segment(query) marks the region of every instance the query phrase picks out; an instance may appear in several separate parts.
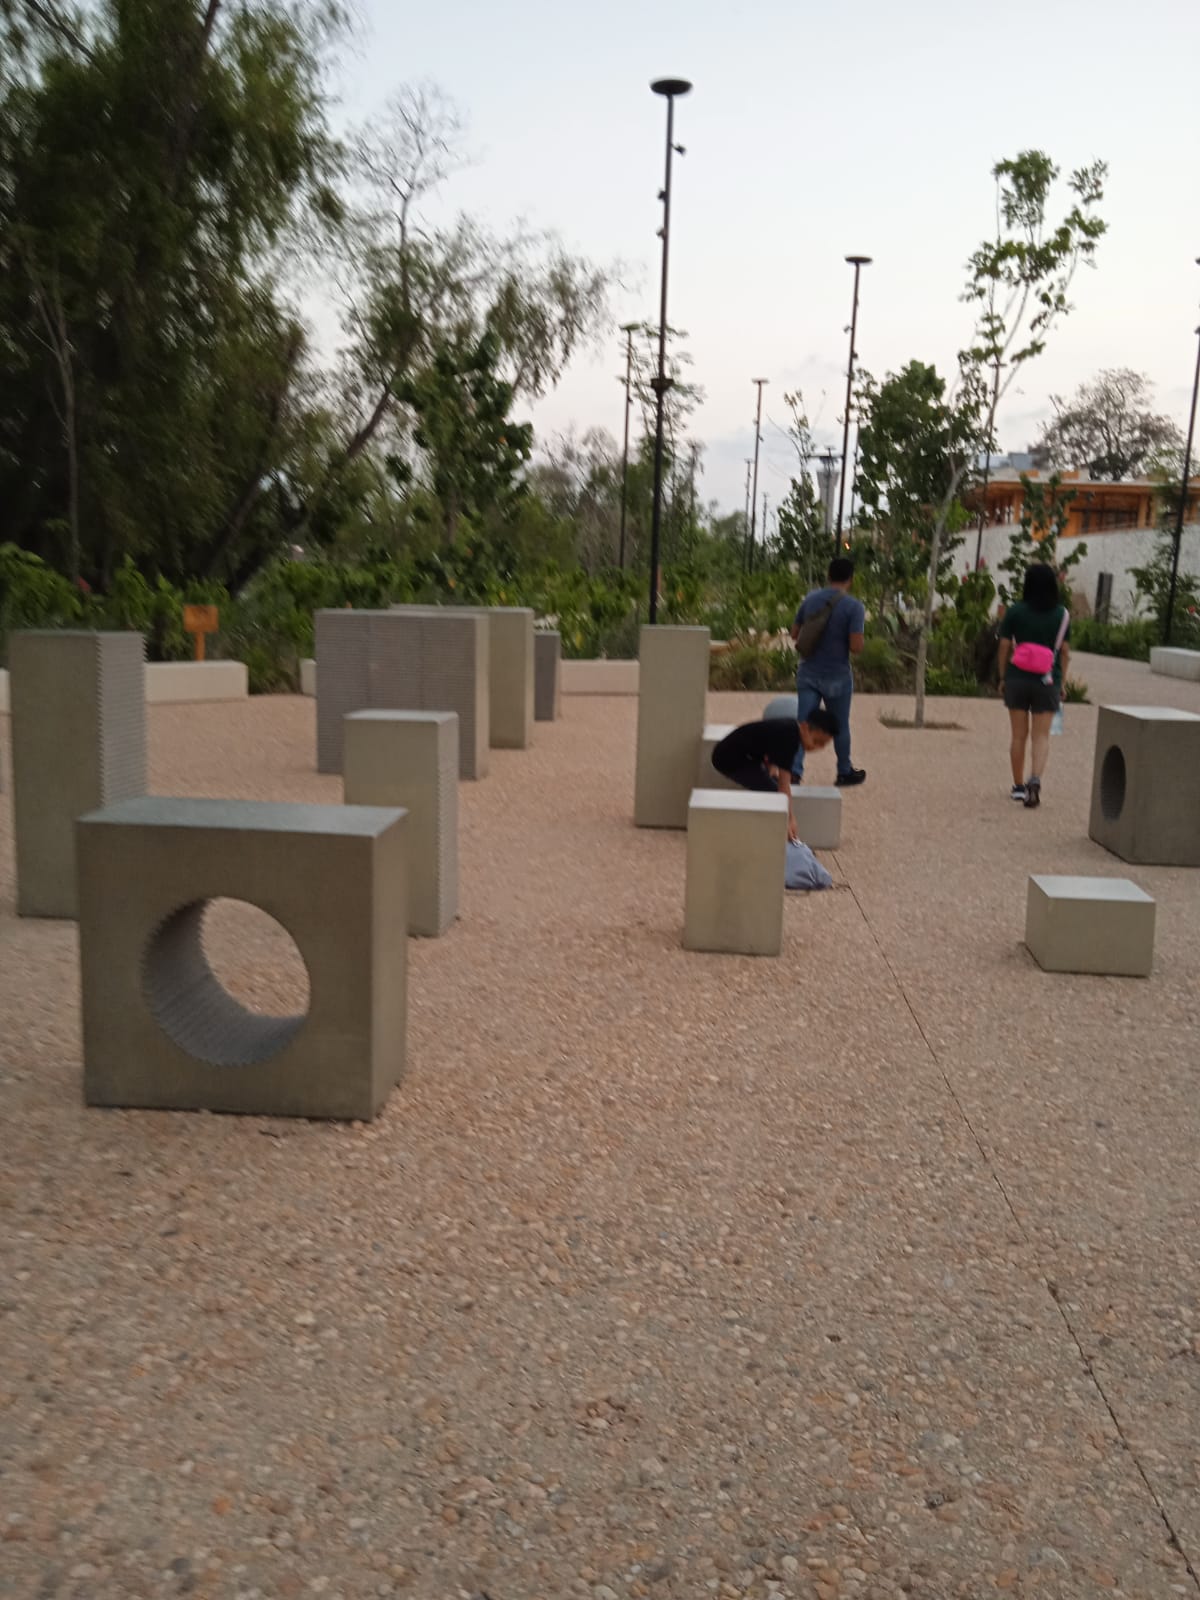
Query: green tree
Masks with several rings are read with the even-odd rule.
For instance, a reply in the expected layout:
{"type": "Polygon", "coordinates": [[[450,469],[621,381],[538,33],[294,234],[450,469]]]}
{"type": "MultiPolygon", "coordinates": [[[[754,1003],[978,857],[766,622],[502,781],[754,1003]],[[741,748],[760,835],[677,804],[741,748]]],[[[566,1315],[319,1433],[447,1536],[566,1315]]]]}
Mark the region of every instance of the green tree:
{"type": "Polygon", "coordinates": [[[107,588],[126,555],[166,577],[240,580],[279,546],[280,530],[264,488],[281,475],[296,476],[301,437],[311,422],[304,396],[305,332],[280,291],[272,261],[299,229],[335,223],[338,153],[325,124],[322,53],[341,23],[333,5],[252,0],[102,0],[82,11],[28,4],[7,6],[8,65],[0,92],[0,460],[0,532],[69,573],[107,588]]]}
{"type": "Polygon", "coordinates": [[[1044,426],[1040,442],[1054,465],[1066,469],[1085,468],[1093,479],[1117,481],[1143,475],[1165,459],[1182,458],[1183,435],[1171,417],[1152,411],[1153,387],[1147,377],[1129,369],[1104,369],[1092,381],[1082,384],[1068,402],[1051,395],[1055,416],[1044,426]]]}
{"type": "Polygon", "coordinates": [[[1108,168],[1102,161],[1074,171],[1068,179],[1070,205],[1058,223],[1048,223],[1047,208],[1059,170],[1042,151],[1030,150],[998,163],[993,170],[997,193],[997,229],[995,238],[984,242],[970,258],[964,300],[978,307],[974,343],[959,354],[960,405],[985,418],[973,452],[954,468],[932,528],[925,616],[917,651],[915,725],[924,726],[925,672],[942,556],[942,541],[953,518],[961,490],[986,452],[994,450],[996,409],[1022,368],[1043,351],[1049,332],[1071,309],[1069,293],[1080,264],[1091,263],[1106,225],[1097,213],[1108,168]]]}
{"type": "Polygon", "coordinates": [[[1006,604],[1020,597],[1025,571],[1029,565],[1039,562],[1052,566],[1060,575],[1060,579],[1069,586],[1065,574],[1087,556],[1087,546],[1081,543],[1069,554],[1059,557],[1058,543],[1068,524],[1070,508],[1078,492],[1074,488],[1064,487],[1061,475],[1055,472],[1046,480],[1031,479],[1026,473],[1020,477],[1023,493],[1019,522],[1010,536],[1010,549],[999,569],[1008,576],[999,585],[999,596],[1006,604]]]}
{"type": "MultiPolygon", "coordinates": [[[[515,387],[496,376],[500,355],[500,340],[490,331],[477,341],[446,343],[437,349],[431,362],[397,390],[397,399],[414,414],[413,441],[422,453],[430,487],[437,506],[444,543],[453,546],[462,518],[481,528],[485,514],[495,517],[501,526],[524,489],[521,472],[532,451],[533,426],[514,422],[510,416],[515,387]]],[[[411,481],[411,470],[397,461],[392,469],[403,482],[411,481]]]]}

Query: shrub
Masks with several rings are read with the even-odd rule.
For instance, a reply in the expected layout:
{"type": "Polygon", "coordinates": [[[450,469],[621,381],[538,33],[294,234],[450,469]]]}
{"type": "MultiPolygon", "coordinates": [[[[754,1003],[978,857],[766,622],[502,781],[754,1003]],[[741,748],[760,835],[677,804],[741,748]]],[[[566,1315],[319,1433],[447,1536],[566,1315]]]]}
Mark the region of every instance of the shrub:
{"type": "Polygon", "coordinates": [[[890,640],[876,636],[868,636],[864,641],[863,651],[853,662],[856,686],[861,692],[874,693],[896,692],[905,689],[911,682],[912,672],[890,640]]]}
{"type": "Polygon", "coordinates": [[[1151,648],[1159,642],[1159,630],[1151,619],[1135,619],[1118,623],[1103,623],[1091,618],[1082,618],[1072,622],[1070,645],[1073,650],[1134,660],[1148,661],[1151,648]]]}
{"type": "Polygon", "coordinates": [[[1067,703],[1088,703],[1089,690],[1087,683],[1080,680],[1067,679],[1063,687],[1063,700],[1067,703]]]}
{"type": "Polygon", "coordinates": [[[710,665],[710,688],[716,691],[759,691],[788,690],[794,686],[797,660],[793,651],[766,647],[740,640],[727,651],[712,657],[710,665]]]}

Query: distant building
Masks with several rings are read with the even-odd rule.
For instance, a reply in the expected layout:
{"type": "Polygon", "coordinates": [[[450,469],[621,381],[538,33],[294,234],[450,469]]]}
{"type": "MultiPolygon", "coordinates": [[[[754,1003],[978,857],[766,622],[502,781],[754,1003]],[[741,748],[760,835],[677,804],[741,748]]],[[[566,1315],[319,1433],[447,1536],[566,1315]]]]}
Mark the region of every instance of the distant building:
{"type": "MultiPolygon", "coordinates": [[[[1145,477],[1119,482],[1093,480],[1077,470],[1060,473],[1063,487],[1075,492],[1068,509],[1064,538],[1073,538],[1126,529],[1156,529],[1160,513],[1161,485],[1145,477]]],[[[1021,476],[1044,483],[1052,476],[1047,470],[1023,466],[1032,456],[1012,455],[991,468],[986,488],[981,485],[964,493],[964,502],[977,518],[982,494],[985,511],[984,527],[1018,524],[1024,499],[1021,476]]],[[[1191,480],[1185,522],[1200,521],[1200,474],[1191,480]]]]}

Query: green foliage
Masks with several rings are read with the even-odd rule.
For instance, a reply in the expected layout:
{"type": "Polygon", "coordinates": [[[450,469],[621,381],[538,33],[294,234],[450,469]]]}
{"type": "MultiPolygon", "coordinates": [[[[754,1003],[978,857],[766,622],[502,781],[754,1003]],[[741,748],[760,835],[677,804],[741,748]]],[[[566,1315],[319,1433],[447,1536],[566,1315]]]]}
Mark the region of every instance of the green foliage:
{"type": "Polygon", "coordinates": [[[1089,688],[1086,682],[1068,678],[1063,687],[1063,698],[1066,703],[1088,703],[1089,693],[1089,688]]]}
{"type": "Polygon", "coordinates": [[[1021,596],[1026,568],[1035,563],[1046,563],[1058,572],[1061,586],[1069,597],[1070,589],[1067,573],[1087,556],[1087,545],[1080,542],[1068,555],[1059,556],[1058,543],[1068,525],[1070,508],[1078,492],[1073,487],[1064,488],[1061,475],[1055,471],[1047,480],[1034,479],[1023,473],[1020,477],[1023,493],[1019,522],[1010,536],[1009,551],[999,568],[1006,576],[999,586],[1000,597],[1007,604],[1021,596]]]}
{"type": "Polygon", "coordinates": [[[1103,623],[1091,618],[1079,618],[1072,621],[1070,647],[1075,651],[1118,657],[1131,660],[1148,661],[1151,648],[1159,642],[1161,635],[1156,623],[1147,619],[1137,619],[1116,623],[1103,623]]]}
{"type": "MultiPolygon", "coordinates": [[[[1150,559],[1144,566],[1132,569],[1139,604],[1148,608],[1154,632],[1154,643],[1161,643],[1164,637],[1170,597],[1171,572],[1174,546],[1172,508],[1168,506],[1163,518],[1164,525],[1157,539],[1150,559]]],[[[1174,647],[1200,649],[1200,580],[1185,568],[1178,571],[1170,641],[1174,647]]],[[[1178,506],[1178,492],[1173,505],[1178,506]]]]}
{"type": "Polygon", "coordinates": [[[1051,395],[1055,415],[1044,427],[1040,443],[1049,451],[1051,460],[1062,468],[1084,468],[1093,479],[1120,481],[1149,472],[1156,464],[1182,456],[1184,437],[1171,417],[1151,411],[1153,387],[1147,377],[1129,369],[1104,369],[1090,382],[1082,384],[1068,402],[1051,395]]]}

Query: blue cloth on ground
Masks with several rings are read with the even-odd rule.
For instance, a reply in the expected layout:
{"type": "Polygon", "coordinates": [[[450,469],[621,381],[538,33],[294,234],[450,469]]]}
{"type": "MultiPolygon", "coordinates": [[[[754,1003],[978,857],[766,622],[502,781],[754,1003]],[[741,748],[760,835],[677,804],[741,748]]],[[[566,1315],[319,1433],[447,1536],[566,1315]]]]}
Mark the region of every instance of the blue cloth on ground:
{"type": "Polygon", "coordinates": [[[831,888],[834,880],[827,870],[817,859],[810,848],[801,842],[788,841],[785,864],[785,888],[789,890],[810,890],[831,888]]]}

